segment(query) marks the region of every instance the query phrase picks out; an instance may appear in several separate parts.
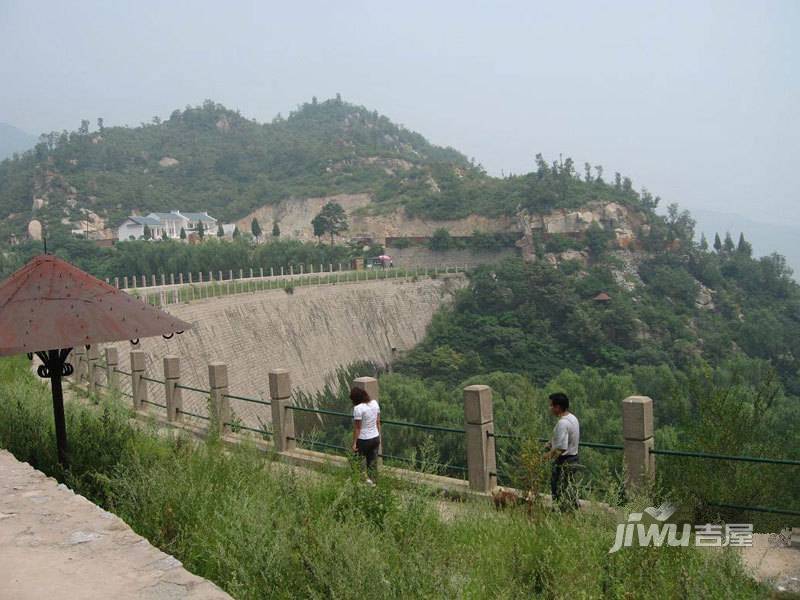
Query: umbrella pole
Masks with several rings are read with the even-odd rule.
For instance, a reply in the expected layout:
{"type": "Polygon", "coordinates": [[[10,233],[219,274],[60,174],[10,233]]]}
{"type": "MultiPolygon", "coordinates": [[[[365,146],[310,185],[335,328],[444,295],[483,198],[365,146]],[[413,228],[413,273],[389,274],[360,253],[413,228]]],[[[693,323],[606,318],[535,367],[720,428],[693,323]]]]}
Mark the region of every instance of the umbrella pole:
{"type": "Polygon", "coordinates": [[[51,387],[53,400],[53,404],[57,449],[59,462],[65,470],[68,469],[68,454],[67,439],[62,386],[60,370],[59,372],[51,376],[51,387]]]}
{"type": "Polygon", "coordinates": [[[66,356],[69,351],[50,350],[48,356],[47,367],[49,371],[53,403],[54,418],[58,460],[65,470],[69,467],[67,438],[62,383],[62,374],[64,374],[64,368],[66,356]]]}

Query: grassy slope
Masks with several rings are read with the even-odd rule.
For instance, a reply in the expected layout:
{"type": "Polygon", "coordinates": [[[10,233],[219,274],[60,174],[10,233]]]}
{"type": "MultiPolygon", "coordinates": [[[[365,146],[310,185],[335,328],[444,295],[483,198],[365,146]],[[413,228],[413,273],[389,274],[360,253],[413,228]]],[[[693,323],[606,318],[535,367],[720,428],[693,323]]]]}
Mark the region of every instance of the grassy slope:
{"type": "Polygon", "coordinates": [[[225,455],[215,443],[197,446],[182,438],[170,442],[130,426],[125,409],[112,402],[100,410],[72,403],[68,407],[68,429],[71,436],[73,471],[65,477],[57,468],[52,442],[52,420],[47,389],[34,379],[21,358],[0,361],[0,445],[47,473],[66,480],[74,489],[123,517],[136,530],[164,550],[177,556],[190,570],[213,580],[237,598],[298,597],[384,598],[391,597],[551,597],[746,598],[766,596],[766,591],[746,577],[734,552],[710,553],[689,548],[635,549],[609,555],[615,524],[609,516],[594,514],[559,517],[543,514],[530,518],[523,512],[495,512],[482,504],[468,503],[452,521],[441,520],[434,500],[423,492],[396,495],[385,477],[376,489],[367,488],[343,474],[305,480],[273,467],[251,448],[225,455]]]}

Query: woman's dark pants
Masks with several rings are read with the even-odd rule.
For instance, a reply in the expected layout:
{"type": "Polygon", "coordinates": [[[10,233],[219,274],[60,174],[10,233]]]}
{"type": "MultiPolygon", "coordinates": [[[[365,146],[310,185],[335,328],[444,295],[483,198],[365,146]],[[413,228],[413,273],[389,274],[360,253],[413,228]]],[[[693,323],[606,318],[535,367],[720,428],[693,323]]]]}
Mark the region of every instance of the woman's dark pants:
{"type": "Polygon", "coordinates": [[[377,472],[377,462],[380,445],[380,437],[379,436],[369,439],[358,439],[356,443],[358,454],[362,456],[366,459],[366,464],[368,476],[372,479],[375,479],[377,472]]]}

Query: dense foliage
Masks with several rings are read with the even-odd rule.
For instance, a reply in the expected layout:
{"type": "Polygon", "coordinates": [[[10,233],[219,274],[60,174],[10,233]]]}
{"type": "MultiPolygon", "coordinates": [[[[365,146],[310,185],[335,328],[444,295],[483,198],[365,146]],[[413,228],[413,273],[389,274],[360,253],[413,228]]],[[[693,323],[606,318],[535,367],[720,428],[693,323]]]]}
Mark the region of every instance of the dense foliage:
{"type": "MultiPolygon", "coordinates": [[[[403,417],[423,421],[436,398],[449,397],[453,422],[458,422],[459,389],[466,382],[490,383],[496,389],[516,380],[519,402],[528,403],[527,416],[502,425],[506,431],[535,430],[538,435],[547,436],[547,420],[531,414],[546,405],[545,396],[533,390],[564,389],[577,400],[576,411],[583,423],[584,440],[611,443],[620,443],[619,401],[629,394],[643,394],[654,398],[659,446],[731,454],[800,458],[800,291],[782,257],[774,255],[754,260],[743,237],[738,245],[721,242],[714,252],[692,242],[691,220],[673,210],[663,221],[654,220],[645,251],[610,255],[601,247],[601,257],[585,265],[565,259],[557,267],[543,261],[529,264],[517,259],[477,269],[453,306],[437,313],[423,342],[393,367],[412,381],[428,382],[414,391],[416,398],[403,417]],[[611,300],[597,299],[603,291],[611,300]],[[637,258],[634,265],[622,261],[637,258]]],[[[800,491],[782,467],[722,465],[662,458],[664,484],[693,493],[702,501],[794,507],[800,491]]],[[[442,445],[443,457],[458,456],[442,445]]]]}
{"type": "Polygon", "coordinates": [[[123,519],[155,545],[178,558],[192,572],[210,579],[237,598],[480,598],[545,597],[664,598],[687,597],[767,598],[768,590],[747,577],[735,550],[705,551],[695,548],[638,548],[609,554],[616,527],[615,517],[603,511],[585,511],[567,518],[538,510],[529,515],[524,509],[499,512],[480,502],[446,503],[418,488],[399,490],[396,483],[384,475],[374,489],[343,472],[311,477],[294,473],[249,447],[225,451],[216,439],[201,445],[184,436],[165,436],[130,423],[129,412],[112,399],[95,408],[74,401],[67,404],[67,426],[71,436],[73,467],[66,475],[57,465],[53,442],[53,421],[47,389],[34,380],[22,359],[0,361],[0,445],[47,474],[53,475],[123,519]]]}
{"type": "MultiPolygon", "coordinates": [[[[290,264],[297,269],[303,264],[307,272],[312,267],[316,272],[322,264],[326,271],[331,264],[335,270],[340,262],[345,269],[351,258],[381,251],[380,247],[372,248],[365,252],[363,248],[338,245],[334,246],[273,238],[269,243],[254,245],[242,235],[230,242],[209,234],[203,244],[191,245],[177,241],[131,241],[117,244],[112,247],[99,247],[92,243],[65,236],[49,241],[50,248],[55,247],[55,254],[100,278],[150,275],[189,273],[243,270],[246,274],[251,267],[257,273],[260,267],[268,274],[271,267],[277,275],[283,267],[288,274],[290,264]]],[[[0,277],[5,277],[41,251],[41,243],[28,242],[17,247],[15,252],[0,256],[0,277]]]]}

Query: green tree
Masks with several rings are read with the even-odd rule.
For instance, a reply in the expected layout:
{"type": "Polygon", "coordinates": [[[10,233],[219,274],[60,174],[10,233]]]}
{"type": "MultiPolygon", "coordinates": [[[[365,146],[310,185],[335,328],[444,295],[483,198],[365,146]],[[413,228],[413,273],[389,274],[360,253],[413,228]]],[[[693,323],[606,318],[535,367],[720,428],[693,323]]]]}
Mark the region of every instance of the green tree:
{"type": "Polygon", "coordinates": [[[440,228],[435,230],[429,241],[429,249],[436,251],[443,251],[449,249],[453,246],[453,240],[448,230],[444,228],[440,228]]]}
{"type": "Polygon", "coordinates": [[[594,220],[587,230],[585,236],[586,245],[590,254],[593,259],[598,259],[605,253],[609,242],[613,234],[607,231],[594,220]]]}
{"type": "Polygon", "coordinates": [[[186,240],[187,236],[185,229],[182,227],[181,227],[179,236],[181,240],[186,240]]]}
{"type": "Polygon", "coordinates": [[[718,253],[722,250],[722,242],[718,233],[715,233],[714,248],[718,253]]]}
{"type": "Polygon", "coordinates": [[[162,241],[166,241],[169,239],[167,234],[165,230],[162,230],[162,234],[161,237],[162,241]]]}
{"type": "Polygon", "coordinates": [[[707,251],[709,247],[708,244],[706,237],[704,233],[702,233],[699,245],[699,247],[703,252],[707,251]]]}
{"type": "Polygon", "coordinates": [[[152,239],[152,232],[150,228],[147,224],[145,224],[143,230],[143,239],[148,240],[152,239]]]}
{"type": "Polygon", "coordinates": [[[319,238],[326,234],[330,236],[330,243],[332,247],[334,243],[334,237],[345,231],[349,228],[348,220],[345,212],[343,208],[340,204],[333,202],[328,202],[322,209],[318,215],[312,220],[312,224],[314,231],[314,235],[319,238]]]}
{"type": "Polygon", "coordinates": [[[238,239],[239,238],[241,234],[239,230],[238,231],[238,226],[235,226],[232,236],[234,239],[238,239]]]}
{"type": "Polygon", "coordinates": [[[199,221],[197,226],[196,231],[198,235],[201,240],[204,239],[205,231],[205,227],[202,221],[199,221]]]}
{"type": "Polygon", "coordinates": [[[251,231],[253,236],[258,240],[259,240],[262,234],[262,230],[257,218],[253,218],[251,224],[251,231]]]}
{"type": "Polygon", "coordinates": [[[726,253],[731,253],[735,250],[735,246],[731,236],[730,232],[726,232],[725,239],[723,243],[723,248],[726,253]]]}
{"type": "Polygon", "coordinates": [[[273,222],[272,233],[272,237],[276,238],[280,237],[280,228],[278,223],[277,220],[273,222]]]}
{"type": "Polygon", "coordinates": [[[752,254],[752,247],[750,243],[745,240],[743,233],[740,233],[740,235],[737,247],[737,253],[750,257],[752,254]]]}
{"type": "Polygon", "coordinates": [[[677,240],[689,241],[693,239],[694,233],[695,222],[691,217],[688,211],[680,211],[677,203],[673,203],[668,206],[668,214],[666,220],[670,237],[670,241],[677,240]]]}
{"type": "Polygon", "coordinates": [[[225,234],[224,233],[224,229],[222,224],[221,221],[218,225],[217,233],[217,237],[219,238],[223,238],[225,234]]]}

